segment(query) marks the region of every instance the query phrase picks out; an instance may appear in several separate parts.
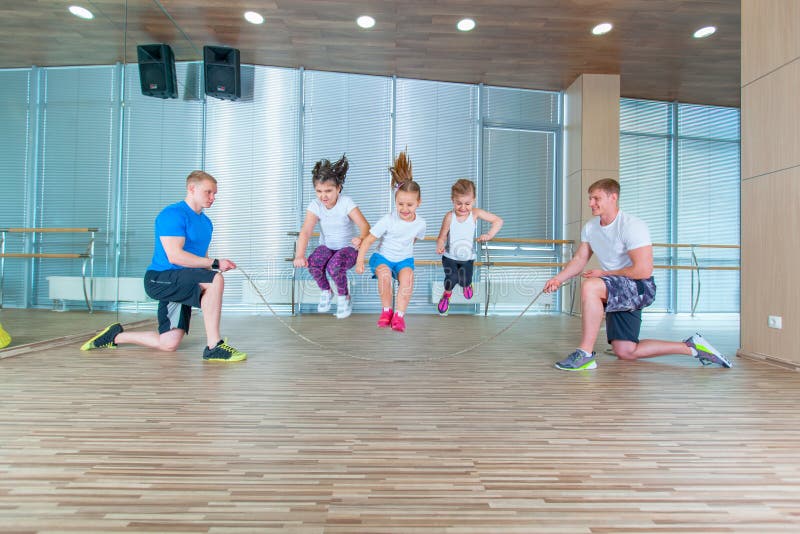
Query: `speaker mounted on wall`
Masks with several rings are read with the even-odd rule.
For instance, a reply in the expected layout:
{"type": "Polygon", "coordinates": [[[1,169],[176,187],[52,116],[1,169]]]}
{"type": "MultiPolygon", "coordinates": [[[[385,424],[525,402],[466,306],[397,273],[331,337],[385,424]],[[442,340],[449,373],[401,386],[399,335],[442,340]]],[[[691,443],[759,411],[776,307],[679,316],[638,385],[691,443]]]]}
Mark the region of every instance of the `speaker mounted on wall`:
{"type": "Polygon", "coordinates": [[[227,100],[238,100],[241,96],[240,53],[238,49],[218,46],[203,46],[204,65],[205,93],[210,96],[227,100]]]}
{"type": "Polygon", "coordinates": [[[177,81],[174,57],[171,47],[166,44],[137,45],[137,53],[142,94],[146,96],[151,96],[164,99],[171,98],[177,98],[177,81]]]}

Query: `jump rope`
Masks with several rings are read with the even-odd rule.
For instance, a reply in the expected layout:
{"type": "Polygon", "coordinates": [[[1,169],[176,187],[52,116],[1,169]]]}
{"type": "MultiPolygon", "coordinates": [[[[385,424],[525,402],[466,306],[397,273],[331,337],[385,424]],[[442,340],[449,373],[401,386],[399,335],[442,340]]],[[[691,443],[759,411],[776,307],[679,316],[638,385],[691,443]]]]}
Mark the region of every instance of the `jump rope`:
{"type": "Polygon", "coordinates": [[[489,337],[460,350],[442,355],[423,358],[397,358],[393,359],[377,358],[349,353],[327,345],[322,344],[307,337],[285,321],[275,311],[247,272],[242,268],[237,266],[263,302],[277,320],[297,337],[310,344],[329,352],[333,352],[346,357],[359,360],[389,363],[423,363],[455,357],[472,351],[483,345],[492,341],[513,327],[540,297],[544,293],[544,289],[540,290],[520,314],[513,319],[508,325],[489,337]]]}

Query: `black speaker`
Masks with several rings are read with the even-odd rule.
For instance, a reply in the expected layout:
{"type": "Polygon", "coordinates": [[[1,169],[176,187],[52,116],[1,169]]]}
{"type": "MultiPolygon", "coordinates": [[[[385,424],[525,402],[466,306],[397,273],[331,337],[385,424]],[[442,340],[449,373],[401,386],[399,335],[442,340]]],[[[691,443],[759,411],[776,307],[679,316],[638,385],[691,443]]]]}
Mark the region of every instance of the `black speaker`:
{"type": "Polygon", "coordinates": [[[171,46],[164,44],[137,45],[137,51],[141,88],[143,95],[156,97],[164,99],[169,98],[177,98],[177,81],[174,58],[171,46]]]}
{"type": "Polygon", "coordinates": [[[238,49],[225,47],[211,46],[204,46],[203,50],[204,54],[205,93],[210,96],[228,100],[238,100],[241,96],[240,53],[238,49]]]}

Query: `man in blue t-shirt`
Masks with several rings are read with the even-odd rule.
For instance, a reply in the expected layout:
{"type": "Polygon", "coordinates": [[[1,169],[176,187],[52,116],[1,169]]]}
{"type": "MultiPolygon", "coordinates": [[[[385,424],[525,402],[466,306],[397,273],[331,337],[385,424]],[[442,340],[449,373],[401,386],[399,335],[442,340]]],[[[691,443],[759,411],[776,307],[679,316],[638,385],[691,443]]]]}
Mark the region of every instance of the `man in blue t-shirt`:
{"type": "Polygon", "coordinates": [[[607,337],[616,356],[624,361],[670,354],[681,354],[698,358],[703,365],[717,364],[727,368],[732,366],[731,362],[698,333],[681,342],[666,341],[653,339],[639,339],[642,309],[650,305],[655,299],[656,288],[653,279],[653,253],[648,226],[640,219],[620,210],[618,202],[621,187],[615,179],[601,179],[588,187],[589,205],[594,217],[582,228],[580,245],[574,256],[561,272],[546,282],[543,291],[548,293],[559,289],[564,282],[580,274],[584,280],[581,289],[582,335],[580,343],[574,352],[555,364],[556,369],[575,371],[597,368],[596,357],[593,349],[605,312],[607,337]],[[598,257],[601,268],[583,271],[593,253],[598,257]]]}
{"type": "Polygon", "coordinates": [[[213,204],[217,190],[217,179],[203,171],[193,171],[186,179],[187,196],[184,200],[166,207],[158,215],[155,222],[155,242],[153,259],[144,276],[145,292],[158,302],[158,332],[124,332],[120,323],[114,323],[84,344],[81,350],[111,347],[121,343],[130,343],[165,351],[175,351],[183,338],[189,331],[192,307],[201,308],[208,342],[203,355],[204,360],[232,362],[245,360],[246,354],[225,343],[220,336],[220,319],[224,286],[222,273],[237,267],[230,259],[210,259],[207,254],[212,236],[213,224],[203,211],[213,204]]]}

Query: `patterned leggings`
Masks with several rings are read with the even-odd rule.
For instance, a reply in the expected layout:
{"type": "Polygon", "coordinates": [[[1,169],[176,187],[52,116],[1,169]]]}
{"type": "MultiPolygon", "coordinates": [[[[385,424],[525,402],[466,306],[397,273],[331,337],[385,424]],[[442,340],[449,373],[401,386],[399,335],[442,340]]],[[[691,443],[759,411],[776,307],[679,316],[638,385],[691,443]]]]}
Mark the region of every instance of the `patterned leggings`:
{"type": "Polygon", "coordinates": [[[356,249],[349,246],[337,251],[330,249],[321,244],[308,258],[308,270],[322,291],[329,291],[331,287],[326,275],[326,271],[330,275],[337,287],[337,291],[339,295],[348,295],[347,278],[347,270],[354,266],[357,258],[358,253],[356,249]]]}

